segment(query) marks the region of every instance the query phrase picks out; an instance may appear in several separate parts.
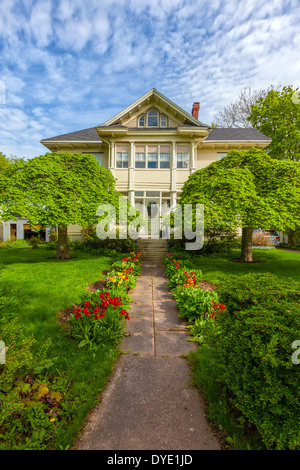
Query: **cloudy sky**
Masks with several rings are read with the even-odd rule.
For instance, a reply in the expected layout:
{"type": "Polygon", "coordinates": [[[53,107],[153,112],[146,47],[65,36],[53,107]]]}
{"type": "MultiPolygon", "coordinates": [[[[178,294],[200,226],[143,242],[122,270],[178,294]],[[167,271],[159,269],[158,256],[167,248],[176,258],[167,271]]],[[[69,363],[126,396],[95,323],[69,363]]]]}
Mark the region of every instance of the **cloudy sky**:
{"type": "Polygon", "coordinates": [[[40,143],[40,139],[99,125],[154,87],[190,113],[194,101],[201,101],[199,120],[211,125],[214,113],[236,98],[240,90],[245,87],[257,89],[279,84],[283,85],[300,83],[300,0],[248,0],[244,2],[236,0],[33,0],[1,0],[0,5],[0,151],[8,155],[34,157],[48,151],[40,143]]]}

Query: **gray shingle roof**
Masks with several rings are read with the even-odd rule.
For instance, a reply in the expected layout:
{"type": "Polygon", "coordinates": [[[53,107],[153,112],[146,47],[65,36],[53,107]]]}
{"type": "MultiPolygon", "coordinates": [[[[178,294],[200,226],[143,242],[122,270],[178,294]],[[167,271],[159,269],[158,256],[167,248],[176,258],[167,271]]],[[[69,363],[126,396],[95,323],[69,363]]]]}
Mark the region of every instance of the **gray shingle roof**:
{"type": "MultiPolygon", "coordinates": [[[[209,134],[204,140],[204,142],[211,141],[250,141],[266,141],[270,140],[269,138],[254,128],[213,128],[209,134]]],[[[41,140],[41,143],[46,142],[92,142],[102,142],[95,127],[90,128],[70,133],[64,134],[50,138],[41,140]]],[[[143,131],[154,130],[150,128],[131,128],[131,130],[139,130],[143,131]]],[[[168,130],[176,130],[176,128],[165,128],[161,131],[168,130]]]]}
{"type": "Polygon", "coordinates": [[[253,128],[213,128],[209,134],[203,141],[213,141],[217,140],[224,141],[229,141],[234,140],[238,141],[242,140],[265,141],[271,140],[259,131],[253,128]]]}
{"type": "Polygon", "coordinates": [[[95,128],[94,127],[86,129],[66,134],[64,134],[50,138],[41,140],[42,144],[44,142],[54,141],[53,142],[57,141],[69,142],[76,141],[80,142],[97,141],[101,142],[101,140],[95,128]]]}

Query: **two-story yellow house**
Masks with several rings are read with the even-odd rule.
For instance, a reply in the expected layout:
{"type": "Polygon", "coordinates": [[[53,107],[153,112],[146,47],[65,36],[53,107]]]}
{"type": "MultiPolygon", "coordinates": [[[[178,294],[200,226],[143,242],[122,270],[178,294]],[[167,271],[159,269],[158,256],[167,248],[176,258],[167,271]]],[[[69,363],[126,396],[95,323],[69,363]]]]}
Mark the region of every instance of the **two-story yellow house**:
{"type": "MultiPolygon", "coordinates": [[[[198,120],[200,104],[194,102],[191,115],[155,89],[151,90],[132,104],[104,123],[95,127],[53,137],[40,141],[51,151],[60,152],[64,151],[94,154],[100,164],[109,169],[117,180],[116,189],[127,197],[132,205],[142,204],[147,207],[150,201],[157,203],[160,211],[163,204],[174,206],[179,197],[182,186],[191,173],[208,165],[212,162],[221,158],[231,149],[242,149],[247,150],[253,147],[262,149],[270,143],[270,139],[255,129],[249,128],[211,128],[198,120]]],[[[70,226],[69,233],[72,238],[80,237],[80,227],[70,226]]]]}

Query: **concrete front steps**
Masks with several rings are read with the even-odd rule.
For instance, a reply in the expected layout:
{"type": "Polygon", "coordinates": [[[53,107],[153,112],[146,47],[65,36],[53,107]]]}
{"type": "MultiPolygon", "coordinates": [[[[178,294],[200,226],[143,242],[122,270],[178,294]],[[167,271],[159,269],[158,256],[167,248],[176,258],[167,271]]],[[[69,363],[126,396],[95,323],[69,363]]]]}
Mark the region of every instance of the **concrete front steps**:
{"type": "Polygon", "coordinates": [[[140,238],[138,241],[138,251],[141,252],[142,260],[149,261],[154,261],[161,260],[161,258],[167,254],[168,246],[166,239],[147,239],[140,238]]]}

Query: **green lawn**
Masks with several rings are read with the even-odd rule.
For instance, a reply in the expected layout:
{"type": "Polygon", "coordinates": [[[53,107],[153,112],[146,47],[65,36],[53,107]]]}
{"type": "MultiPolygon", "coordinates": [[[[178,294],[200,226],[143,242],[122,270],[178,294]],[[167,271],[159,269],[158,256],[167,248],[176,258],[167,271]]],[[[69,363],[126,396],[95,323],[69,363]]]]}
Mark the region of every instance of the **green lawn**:
{"type": "Polygon", "coordinates": [[[66,448],[74,439],[88,411],[94,406],[97,396],[103,387],[117,356],[117,350],[97,351],[94,355],[89,351],[77,348],[77,343],[68,336],[65,329],[58,321],[58,312],[74,304],[80,300],[86,286],[102,278],[101,272],[109,269],[112,261],[110,257],[99,257],[80,252],[73,252],[72,259],[64,261],[55,260],[55,252],[41,246],[34,251],[30,248],[6,249],[0,249],[0,263],[4,266],[0,279],[0,288],[7,288],[12,289],[13,297],[17,302],[9,313],[14,317],[18,317],[23,331],[26,336],[33,334],[36,340],[33,351],[36,355],[47,340],[51,339],[51,345],[47,353],[50,358],[59,357],[54,363],[54,373],[66,377],[69,384],[68,392],[70,397],[68,402],[64,404],[66,408],[66,416],[72,414],[72,419],[68,422],[61,422],[57,429],[55,447],[66,448]]]}
{"type": "Polygon", "coordinates": [[[244,263],[231,261],[240,257],[240,250],[233,250],[231,254],[202,257],[195,257],[192,259],[196,267],[202,270],[204,278],[210,282],[217,283],[219,279],[230,274],[241,275],[251,272],[256,273],[264,273],[269,272],[280,277],[292,277],[295,281],[300,282],[300,252],[290,252],[285,250],[273,249],[253,249],[254,259],[262,261],[255,263],[244,263]]]}

